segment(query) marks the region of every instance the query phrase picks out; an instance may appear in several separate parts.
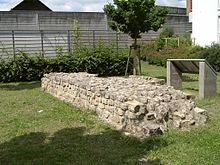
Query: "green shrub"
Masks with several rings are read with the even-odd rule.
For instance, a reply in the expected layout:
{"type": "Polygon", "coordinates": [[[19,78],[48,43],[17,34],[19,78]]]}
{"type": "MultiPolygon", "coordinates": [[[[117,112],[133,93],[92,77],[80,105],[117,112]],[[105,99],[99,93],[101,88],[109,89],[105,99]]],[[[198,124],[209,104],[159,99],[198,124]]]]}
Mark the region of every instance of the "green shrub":
{"type": "Polygon", "coordinates": [[[164,48],[165,44],[165,39],[159,36],[155,38],[157,39],[154,40],[155,45],[154,46],[157,51],[162,50],[164,48]]]}
{"type": "MultiPolygon", "coordinates": [[[[68,55],[58,56],[54,58],[45,59],[41,56],[31,57],[24,53],[22,53],[14,59],[8,59],[0,61],[0,82],[10,82],[27,81],[40,80],[42,76],[46,73],[55,72],[85,72],[97,74],[100,76],[115,76],[124,75],[126,66],[127,58],[127,52],[119,51],[119,52],[111,47],[101,46],[97,48],[82,48],[81,50],[68,55]]],[[[129,67],[129,73],[132,73],[132,65],[130,62],[129,67]]]]}
{"type": "Polygon", "coordinates": [[[142,44],[140,48],[141,48],[141,60],[146,61],[147,60],[147,56],[150,55],[154,54],[156,52],[154,42],[148,42],[144,44],[142,44]]]}
{"type": "Polygon", "coordinates": [[[160,33],[160,37],[166,38],[169,37],[173,37],[174,33],[174,31],[171,27],[167,27],[160,33]]]}
{"type": "Polygon", "coordinates": [[[192,45],[192,40],[190,36],[185,35],[184,37],[179,37],[180,45],[178,46],[183,47],[191,47],[192,45]]]}
{"type": "MultiPolygon", "coordinates": [[[[174,33],[173,29],[170,27],[166,27],[159,35],[155,40],[155,49],[158,50],[162,50],[164,47],[166,43],[165,38],[169,38],[173,37],[174,33]]],[[[172,45],[173,41],[171,41],[171,42],[171,47],[173,44],[172,45]]]]}
{"type": "Polygon", "coordinates": [[[168,42],[167,45],[169,47],[174,48],[178,48],[178,38],[169,38],[167,42],[168,42]]]}
{"type": "Polygon", "coordinates": [[[219,72],[220,70],[220,44],[213,43],[210,47],[205,47],[202,52],[200,57],[205,59],[212,65],[215,70],[219,72]]]}
{"type": "Polygon", "coordinates": [[[198,49],[197,51],[190,47],[186,48],[187,47],[182,47],[178,48],[171,48],[163,49],[159,51],[147,49],[144,48],[142,51],[143,55],[144,54],[146,61],[150,62],[148,63],[151,64],[161,66],[166,66],[166,63],[167,59],[184,59],[195,58],[199,58],[201,53],[200,53],[198,49]],[[196,52],[198,53],[195,53],[196,52]]]}
{"type": "Polygon", "coordinates": [[[165,48],[171,48],[184,47],[188,47],[192,45],[192,42],[190,36],[186,35],[183,37],[179,37],[174,34],[174,30],[172,28],[168,27],[166,27],[159,35],[154,41],[155,48],[158,52],[159,51],[165,48]],[[178,43],[179,41],[179,45],[178,43]]]}

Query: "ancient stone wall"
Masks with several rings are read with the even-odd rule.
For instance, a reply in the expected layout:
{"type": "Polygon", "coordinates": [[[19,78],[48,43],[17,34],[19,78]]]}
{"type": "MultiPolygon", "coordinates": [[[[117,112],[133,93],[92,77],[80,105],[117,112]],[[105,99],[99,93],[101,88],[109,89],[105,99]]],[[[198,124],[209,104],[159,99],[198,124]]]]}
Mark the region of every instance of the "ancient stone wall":
{"type": "Polygon", "coordinates": [[[96,112],[99,118],[113,125],[118,129],[128,132],[136,136],[141,137],[154,134],[160,134],[162,133],[170,128],[187,128],[205,123],[207,119],[207,113],[205,110],[198,108],[189,96],[180,91],[174,89],[165,85],[163,80],[147,77],[137,77],[131,76],[128,78],[115,77],[103,78],[98,77],[95,75],[84,73],[51,73],[45,75],[42,79],[42,89],[47,92],[60,99],[71,103],[76,106],[86,110],[92,110],[96,112]]]}

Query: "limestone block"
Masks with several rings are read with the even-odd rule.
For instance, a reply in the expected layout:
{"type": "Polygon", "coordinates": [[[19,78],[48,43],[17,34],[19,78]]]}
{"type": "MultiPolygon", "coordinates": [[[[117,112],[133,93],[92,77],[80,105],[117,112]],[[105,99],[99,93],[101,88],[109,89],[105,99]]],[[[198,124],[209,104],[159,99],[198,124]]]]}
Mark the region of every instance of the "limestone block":
{"type": "Polygon", "coordinates": [[[117,108],[117,110],[116,110],[118,115],[120,116],[124,116],[125,112],[125,110],[124,112],[121,108],[117,108]]]}
{"type": "Polygon", "coordinates": [[[104,104],[100,102],[98,105],[99,108],[104,109],[105,109],[105,105],[104,104]]]}
{"type": "Polygon", "coordinates": [[[109,106],[108,109],[109,112],[113,114],[114,114],[115,110],[116,112],[116,107],[114,106],[109,106]]]}
{"type": "Polygon", "coordinates": [[[112,99],[108,99],[108,104],[109,106],[113,106],[114,105],[114,101],[112,99]]]}
{"type": "Polygon", "coordinates": [[[120,101],[116,100],[114,102],[114,106],[119,107],[120,107],[121,103],[120,101]]]}
{"type": "Polygon", "coordinates": [[[147,122],[146,125],[143,126],[145,132],[149,134],[150,135],[154,135],[163,134],[163,130],[160,125],[154,122],[147,122]]]}
{"type": "Polygon", "coordinates": [[[108,104],[108,100],[104,98],[103,99],[102,97],[101,102],[106,105],[108,104]]]}
{"type": "Polygon", "coordinates": [[[128,118],[132,120],[136,119],[137,117],[134,112],[129,111],[125,111],[127,112],[125,113],[127,117],[128,118]]]}
{"type": "Polygon", "coordinates": [[[193,125],[195,125],[196,121],[195,123],[195,120],[184,120],[182,121],[181,122],[181,128],[188,128],[193,125]]]}
{"type": "Polygon", "coordinates": [[[107,100],[108,98],[109,100],[110,96],[109,94],[105,94],[104,96],[107,100]]]}
{"type": "Polygon", "coordinates": [[[177,112],[177,111],[173,113],[173,116],[178,118],[181,119],[185,119],[185,114],[181,112],[177,112]]]}
{"type": "Polygon", "coordinates": [[[155,120],[157,116],[156,113],[152,112],[147,114],[146,113],[145,120],[145,121],[154,120],[155,120]]]}
{"type": "Polygon", "coordinates": [[[146,107],[148,111],[155,111],[155,107],[156,107],[155,103],[151,102],[149,103],[148,103],[146,107]]]}
{"type": "Polygon", "coordinates": [[[105,119],[108,119],[111,114],[107,111],[102,111],[102,114],[105,119]]]}
{"type": "Polygon", "coordinates": [[[124,111],[128,110],[128,104],[124,103],[121,103],[120,106],[120,108],[124,111]]]}
{"type": "Polygon", "coordinates": [[[128,106],[129,111],[136,113],[139,112],[139,111],[141,107],[142,105],[143,107],[143,104],[135,100],[131,101],[127,101],[126,103],[128,106]]]}
{"type": "Polygon", "coordinates": [[[89,110],[91,110],[95,111],[97,107],[98,106],[93,105],[89,103],[89,110]]]}
{"type": "Polygon", "coordinates": [[[194,110],[194,116],[196,123],[196,125],[205,124],[208,118],[208,114],[206,110],[196,107],[194,110]]]}
{"type": "Polygon", "coordinates": [[[174,118],[174,119],[172,123],[173,127],[176,128],[181,128],[181,120],[178,118],[174,118]]]}

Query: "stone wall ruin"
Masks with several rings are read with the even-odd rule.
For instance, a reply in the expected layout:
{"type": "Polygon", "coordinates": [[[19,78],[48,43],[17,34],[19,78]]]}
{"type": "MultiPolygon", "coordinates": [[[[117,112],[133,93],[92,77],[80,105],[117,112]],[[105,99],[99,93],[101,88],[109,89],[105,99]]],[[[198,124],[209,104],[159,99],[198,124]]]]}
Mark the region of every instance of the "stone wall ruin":
{"type": "Polygon", "coordinates": [[[143,137],[155,134],[161,134],[171,128],[188,128],[202,124],[204,124],[207,120],[207,113],[205,110],[198,108],[191,98],[182,92],[171,87],[164,85],[164,81],[155,78],[145,77],[139,77],[131,76],[128,78],[117,77],[101,78],[96,75],[84,73],[51,73],[45,75],[42,79],[42,89],[63,101],[68,102],[81,109],[95,111],[99,118],[109,123],[118,129],[132,134],[138,137],[143,137]]]}

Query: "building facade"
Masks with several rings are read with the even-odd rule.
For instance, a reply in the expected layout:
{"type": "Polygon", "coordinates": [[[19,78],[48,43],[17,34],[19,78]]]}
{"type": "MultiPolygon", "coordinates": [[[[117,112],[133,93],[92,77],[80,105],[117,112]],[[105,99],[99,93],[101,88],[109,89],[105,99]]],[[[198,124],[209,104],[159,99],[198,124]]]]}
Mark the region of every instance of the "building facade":
{"type": "Polygon", "coordinates": [[[192,11],[192,0],[186,0],[186,14],[189,15],[192,11]]]}
{"type": "Polygon", "coordinates": [[[194,41],[196,45],[205,46],[209,46],[213,43],[219,43],[220,41],[220,0],[213,0],[209,1],[205,0],[193,0],[192,3],[192,38],[194,41]]]}

